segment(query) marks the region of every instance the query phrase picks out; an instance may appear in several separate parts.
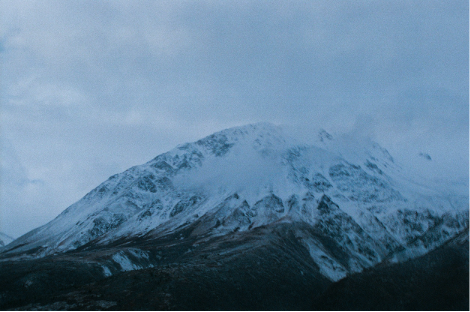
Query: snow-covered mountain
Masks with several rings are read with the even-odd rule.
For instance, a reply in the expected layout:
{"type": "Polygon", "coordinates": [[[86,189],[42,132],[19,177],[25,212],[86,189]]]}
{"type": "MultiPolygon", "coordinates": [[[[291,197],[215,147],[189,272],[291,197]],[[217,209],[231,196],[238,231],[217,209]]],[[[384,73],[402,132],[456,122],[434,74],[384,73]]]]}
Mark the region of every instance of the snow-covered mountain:
{"type": "MultiPolygon", "coordinates": [[[[165,237],[176,232],[198,238],[202,242],[232,234],[247,235],[256,229],[268,231],[288,226],[299,243],[306,249],[322,275],[337,281],[351,272],[357,272],[385,261],[398,262],[425,254],[468,228],[468,194],[449,191],[451,186],[442,187],[408,174],[393,158],[388,151],[372,141],[348,136],[334,137],[323,130],[313,133],[309,143],[304,143],[290,136],[281,127],[263,123],[224,130],[192,143],[184,144],[145,163],[112,176],[47,224],[28,233],[0,250],[3,257],[39,257],[94,246],[94,248],[109,246],[116,242],[165,237]]],[[[147,267],[152,265],[148,254],[138,249],[113,254],[111,259],[124,270],[146,267],[133,264],[130,259],[146,258],[147,267]]]]}
{"type": "Polygon", "coordinates": [[[7,245],[13,241],[15,239],[9,236],[4,233],[0,232],[0,247],[6,246],[7,245]]]}

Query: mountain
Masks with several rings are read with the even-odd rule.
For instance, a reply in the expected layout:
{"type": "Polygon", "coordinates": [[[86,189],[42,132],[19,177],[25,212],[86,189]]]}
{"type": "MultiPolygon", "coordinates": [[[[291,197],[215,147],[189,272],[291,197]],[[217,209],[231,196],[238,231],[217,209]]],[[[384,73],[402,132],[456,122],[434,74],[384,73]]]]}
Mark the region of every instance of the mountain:
{"type": "Polygon", "coordinates": [[[9,244],[10,243],[15,239],[1,232],[0,233],[0,247],[2,247],[9,244]]]}
{"type": "Polygon", "coordinates": [[[81,298],[76,299],[77,290],[63,293],[71,285],[84,285],[89,292],[99,291],[110,300],[104,305],[120,309],[306,309],[312,308],[313,293],[322,293],[332,284],[348,276],[382,265],[394,265],[423,256],[468,231],[468,194],[443,183],[437,184],[413,174],[396,163],[388,151],[370,140],[344,135],[334,136],[323,130],[316,131],[306,143],[289,134],[284,128],[264,123],[259,123],[220,131],[195,142],[184,144],[145,163],[112,176],[47,224],[26,234],[0,250],[0,266],[3,280],[11,280],[13,286],[0,287],[0,296],[4,292],[2,308],[12,308],[29,300],[37,305],[25,309],[45,307],[51,309],[103,308],[99,299],[89,297],[86,307],[81,298]],[[76,304],[71,306],[47,302],[37,303],[34,298],[50,297],[40,285],[47,285],[54,296],[76,304]],[[67,279],[55,271],[70,268],[90,273],[80,275],[70,272],[67,279]],[[132,298],[136,295],[147,298],[146,303],[136,303],[132,298]],[[51,273],[31,276],[31,268],[51,273]],[[149,282],[154,284],[154,293],[146,291],[149,282]],[[142,279],[148,281],[130,285],[130,277],[135,281],[142,279]]]}

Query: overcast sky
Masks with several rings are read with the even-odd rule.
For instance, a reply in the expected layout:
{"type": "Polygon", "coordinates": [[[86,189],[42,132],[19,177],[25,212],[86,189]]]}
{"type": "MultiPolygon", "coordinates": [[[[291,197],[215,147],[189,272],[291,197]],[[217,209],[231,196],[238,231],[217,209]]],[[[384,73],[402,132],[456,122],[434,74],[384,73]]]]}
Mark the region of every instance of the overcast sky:
{"type": "Polygon", "coordinates": [[[111,175],[147,161],[179,144],[195,140],[224,128],[262,121],[298,126],[305,129],[322,127],[330,132],[352,131],[371,137],[395,155],[416,155],[420,152],[428,153],[452,179],[468,180],[469,101],[468,92],[469,9],[467,0],[381,1],[260,1],[10,1],[0,0],[0,33],[1,165],[0,231],[16,237],[47,222],[111,175]]]}

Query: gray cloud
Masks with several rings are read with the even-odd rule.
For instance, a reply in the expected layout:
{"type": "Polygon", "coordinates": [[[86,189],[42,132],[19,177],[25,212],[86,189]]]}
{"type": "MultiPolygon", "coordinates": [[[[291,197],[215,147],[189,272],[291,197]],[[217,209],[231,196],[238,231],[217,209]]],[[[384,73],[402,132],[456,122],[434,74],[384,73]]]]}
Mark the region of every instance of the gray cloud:
{"type": "MultiPolygon", "coordinates": [[[[57,198],[43,208],[50,219],[110,175],[146,161],[178,144],[194,140],[223,128],[260,121],[297,125],[306,129],[322,127],[331,132],[354,131],[366,134],[406,160],[408,154],[429,153],[452,178],[468,176],[468,1],[380,1],[223,1],[86,1],[74,2],[52,1],[0,1],[1,113],[1,136],[13,145],[27,180],[42,180],[50,198],[57,198]]],[[[35,205],[34,195],[30,193],[19,206],[35,205]]],[[[14,195],[5,193],[0,208],[6,209],[6,200],[14,195]]]]}

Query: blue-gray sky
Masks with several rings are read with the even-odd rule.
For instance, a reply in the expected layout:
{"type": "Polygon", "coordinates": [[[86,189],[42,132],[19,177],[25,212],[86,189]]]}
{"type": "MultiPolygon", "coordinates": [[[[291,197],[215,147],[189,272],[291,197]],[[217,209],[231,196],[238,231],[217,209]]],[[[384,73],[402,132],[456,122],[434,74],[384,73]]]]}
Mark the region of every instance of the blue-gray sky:
{"type": "Polygon", "coordinates": [[[388,1],[260,1],[13,1],[0,0],[0,48],[1,150],[2,154],[0,212],[0,230],[12,236],[18,236],[48,221],[111,175],[147,161],[181,143],[192,141],[224,128],[262,121],[300,126],[305,129],[322,127],[329,131],[355,131],[371,137],[396,155],[416,155],[420,152],[428,153],[452,179],[468,179],[469,98],[468,93],[469,1],[458,0],[388,1]]]}

